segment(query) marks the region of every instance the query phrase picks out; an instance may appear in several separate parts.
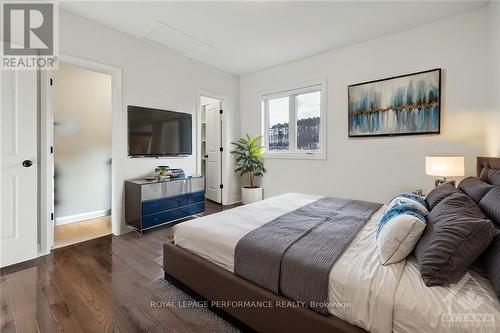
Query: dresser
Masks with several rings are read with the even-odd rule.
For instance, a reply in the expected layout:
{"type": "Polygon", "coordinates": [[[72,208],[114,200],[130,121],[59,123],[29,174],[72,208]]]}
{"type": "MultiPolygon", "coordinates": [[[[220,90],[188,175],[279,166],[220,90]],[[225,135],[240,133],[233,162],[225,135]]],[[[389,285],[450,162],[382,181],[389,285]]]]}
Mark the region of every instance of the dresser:
{"type": "Polygon", "coordinates": [[[125,221],[128,226],[139,232],[162,225],[175,222],[180,219],[193,215],[201,213],[205,211],[205,180],[203,176],[190,176],[186,177],[158,181],[130,180],[125,182],[125,221]]]}

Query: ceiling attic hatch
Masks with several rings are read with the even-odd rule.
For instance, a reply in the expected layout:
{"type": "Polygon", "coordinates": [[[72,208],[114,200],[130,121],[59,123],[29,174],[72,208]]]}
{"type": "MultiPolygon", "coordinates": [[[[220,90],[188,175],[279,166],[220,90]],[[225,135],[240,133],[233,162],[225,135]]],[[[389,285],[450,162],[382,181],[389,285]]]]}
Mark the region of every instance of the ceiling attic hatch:
{"type": "Polygon", "coordinates": [[[137,37],[162,46],[167,47],[184,55],[190,57],[208,48],[212,48],[212,46],[190,35],[167,24],[163,22],[159,21],[143,34],[137,37]]]}

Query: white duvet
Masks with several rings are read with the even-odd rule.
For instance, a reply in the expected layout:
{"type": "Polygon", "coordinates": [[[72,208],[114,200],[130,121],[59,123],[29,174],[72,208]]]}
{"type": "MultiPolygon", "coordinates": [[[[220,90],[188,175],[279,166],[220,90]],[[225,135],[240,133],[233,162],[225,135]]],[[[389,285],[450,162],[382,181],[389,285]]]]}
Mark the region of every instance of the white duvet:
{"type": "MultiPolygon", "coordinates": [[[[375,233],[380,219],[385,210],[385,206],[376,212],[334,265],[330,274],[329,293],[329,303],[338,305],[330,307],[330,313],[350,323],[372,332],[498,332],[500,324],[500,305],[495,297],[488,281],[474,274],[462,285],[456,288],[459,291],[446,298],[454,288],[435,287],[429,288],[424,285],[413,258],[386,266],[381,265],[378,257],[375,233]],[[484,299],[472,301],[474,308],[457,301],[456,295],[470,295],[470,289],[477,295],[485,295],[484,299]],[[487,315],[482,317],[474,317],[474,324],[469,317],[455,316],[470,313],[487,315]],[[495,326],[491,327],[491,317],[495,326]]],[[[234,263],[234,252],[237,242],[248,233],[275,218],[317,200],[320,196],[292,193],[288,193],[248,205],[239,207],[175,225],[174,244],[192,252],[233,273],[234,263]]]]}

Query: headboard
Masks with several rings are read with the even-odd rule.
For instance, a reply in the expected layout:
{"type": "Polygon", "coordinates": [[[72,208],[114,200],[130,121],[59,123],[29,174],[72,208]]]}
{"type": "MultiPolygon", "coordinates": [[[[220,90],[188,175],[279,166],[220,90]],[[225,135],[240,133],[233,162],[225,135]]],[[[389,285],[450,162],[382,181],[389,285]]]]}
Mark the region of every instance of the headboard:
{"type": "Polygon", "coordinates": [[[498,157],[477,157],[477,177],[479,177],[483,168],[486,166],[491,169],[496,169],[500,170],[500,158],[498,157]]]}

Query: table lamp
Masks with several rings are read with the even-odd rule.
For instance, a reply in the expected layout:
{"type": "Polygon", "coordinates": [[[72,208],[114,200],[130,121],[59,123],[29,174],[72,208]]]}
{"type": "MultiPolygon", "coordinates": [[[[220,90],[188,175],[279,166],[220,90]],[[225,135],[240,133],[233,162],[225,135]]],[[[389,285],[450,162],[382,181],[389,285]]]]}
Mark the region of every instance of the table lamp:
{"type": "MultiPolygon", "coordinates": [[[[436,187],[443,183],[448,181],[446,177],[459,177],[465,175],[464,164],[464,157],[444,157],[426,156],[426,174],[432,176],[444,177],[442,179],[438,179],[434,182],[436,187]]],[[[454,184],[454,180],[450,182],[454,184]]]]}

